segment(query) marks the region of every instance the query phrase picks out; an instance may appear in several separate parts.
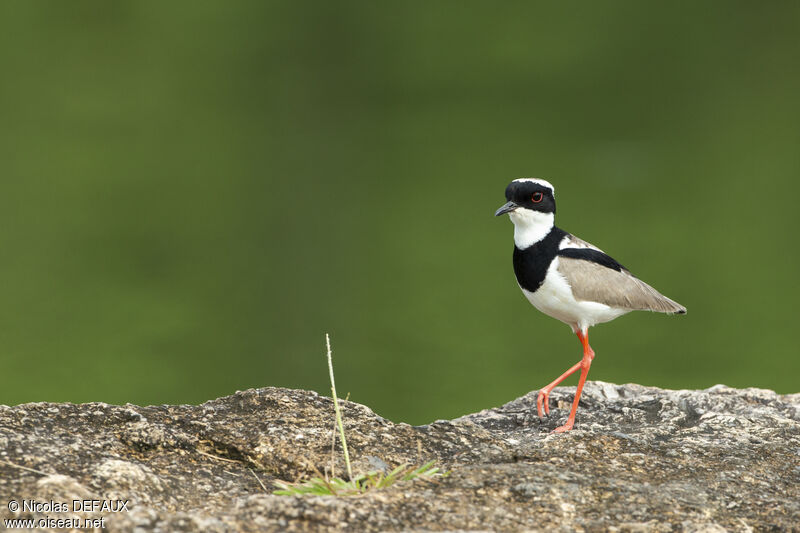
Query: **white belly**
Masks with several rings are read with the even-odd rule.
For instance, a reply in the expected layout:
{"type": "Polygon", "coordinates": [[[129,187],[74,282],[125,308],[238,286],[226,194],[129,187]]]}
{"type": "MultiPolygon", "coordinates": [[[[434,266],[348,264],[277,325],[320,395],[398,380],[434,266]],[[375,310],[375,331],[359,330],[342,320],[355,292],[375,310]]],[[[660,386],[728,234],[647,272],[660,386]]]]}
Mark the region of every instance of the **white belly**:
{"type": "Polygon", "coordinates": [[[533,306],[543,313],[567,324],[575,331],[584,330],[596,324],[610,321],[630,311],[629,310],[616,308],[596,302],[576,300],[567,281],[557,270],[559,258],[555,258],[550,265],[544,283],[533,293],[524,289],[520,289],[533,306]]]}

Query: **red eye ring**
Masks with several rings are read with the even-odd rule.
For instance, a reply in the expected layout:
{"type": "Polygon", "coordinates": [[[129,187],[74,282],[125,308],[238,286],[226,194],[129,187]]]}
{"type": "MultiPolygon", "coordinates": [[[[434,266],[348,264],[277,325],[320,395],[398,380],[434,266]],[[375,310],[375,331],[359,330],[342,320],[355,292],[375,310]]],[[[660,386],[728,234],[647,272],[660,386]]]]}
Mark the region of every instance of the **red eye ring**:
{"type": "Polygon", "coordinates": [[[534,192],[531,197],[531,201],[534,203],[540,203],[543,199],[543,193],[539,192],[534,192]]]}

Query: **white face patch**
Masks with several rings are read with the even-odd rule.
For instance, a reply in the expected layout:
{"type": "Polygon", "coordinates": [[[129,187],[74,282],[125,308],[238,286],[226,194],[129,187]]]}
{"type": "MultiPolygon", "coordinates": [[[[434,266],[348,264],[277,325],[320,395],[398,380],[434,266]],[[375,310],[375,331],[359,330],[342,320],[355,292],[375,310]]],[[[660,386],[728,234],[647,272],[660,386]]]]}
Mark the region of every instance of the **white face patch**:
{"type": "Polygon", "coordinates": [[[512,181],[515,182],[529,182],[533,183],[549,188],[552,192],[554,197],[554,188],[552,184],[545,180],[536,178],[519,178],[512,181]]]}
{"type": "Polygon", "coordinates": [[[542,240],[548,235],[554,224],[554,213],[545,213],[524,208],[519,207],[508,214],[514,226],[514,239],[516,247],[523,250],[542,240]]]}

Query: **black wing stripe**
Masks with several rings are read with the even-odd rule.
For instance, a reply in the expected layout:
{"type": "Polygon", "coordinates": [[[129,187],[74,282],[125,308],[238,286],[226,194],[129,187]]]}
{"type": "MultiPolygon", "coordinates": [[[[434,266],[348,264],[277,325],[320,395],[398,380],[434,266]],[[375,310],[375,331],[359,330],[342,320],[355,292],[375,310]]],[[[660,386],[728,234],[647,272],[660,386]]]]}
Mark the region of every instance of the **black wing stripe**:
{"type": "Polygon", "coordinates": [[[558,251],[556,255],[593,262],[616,271],[627,271],[627,269],[611,257],[601,251],[589,248],[565,248],[558,251]]]}

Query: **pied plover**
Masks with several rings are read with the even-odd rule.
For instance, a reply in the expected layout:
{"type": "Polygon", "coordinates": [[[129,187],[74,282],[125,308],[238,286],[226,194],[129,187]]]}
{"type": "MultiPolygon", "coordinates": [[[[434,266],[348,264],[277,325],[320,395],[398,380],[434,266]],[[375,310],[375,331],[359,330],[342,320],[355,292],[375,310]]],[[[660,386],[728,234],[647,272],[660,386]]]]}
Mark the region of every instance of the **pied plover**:
{"type": "Polygon", "coordinates": [[[514,225],[514,241],[513,266],[517,281],[524,295],[538,310],[567,324],[578,337],[583,347],[583,358],[551,383],[538,392],[537,409],[540,418],[549,413],[549,393],[561,382],[580,368],[581,373],[574,400],[566,424],[557,428],[556,433],[572,430],[583,386],[595,354],[588,342],[588,328],[597,324],[610,321],[633,310],[646,310],[672,314],[686,314],[686,308],[661,294],[652,287],[635,277],[622,265],[598,248],[556,227],[554,223],[556,208],[553,186],[545,180],[525,178],[512,181],[505,190],[507,203],[496,211],[495,216],[507,213],[514,225]]]}

